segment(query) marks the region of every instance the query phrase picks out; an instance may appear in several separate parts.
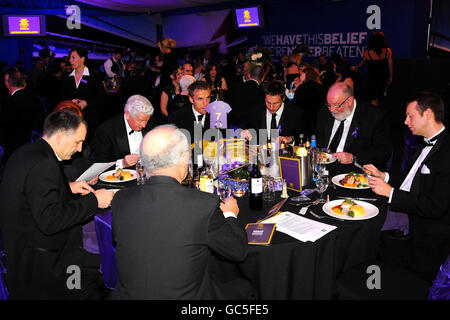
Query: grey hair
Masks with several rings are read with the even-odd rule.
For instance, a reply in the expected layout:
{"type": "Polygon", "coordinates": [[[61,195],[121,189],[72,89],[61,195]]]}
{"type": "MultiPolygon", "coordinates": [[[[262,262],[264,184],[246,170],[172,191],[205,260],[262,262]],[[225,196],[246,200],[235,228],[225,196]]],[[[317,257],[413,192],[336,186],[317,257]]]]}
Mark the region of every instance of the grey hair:
{"type": "Polygon", "coordinates": [[[153,115],[154,109],[151,103],[148,99],[141,95],[134,95],[129,97],[124,108],[125,113],[127,110],[131,116],[131,117],[135,118],[136,117],[141,113],[151,116],[153,115]]]}
{"type": "Polygon", "coordinates": [[[180,82],[180,88],[182,91],[186,91],[189,86],[190,85],[194,82],[196,81],[195,77],[194,77],[190,75],[185,75],[181,77],[180,82]]]}
{"type": "Polygon", "coordinates": [[[190,153],[190,147],[187,139],[184,133],[174,125],[162,125],[155,128],[148,133],[148,135],[157,130],[163,129],[167,129],[171,130],[171,134],[168,141],[167,147],[159,151],[159,152],[150,156],[144,152],[144,143],[141,144],[141,148],[140,152],[141,158],[141,162],[145,169],[147,174],[150,175],[157,170],[176,166],[181,164],[181,156],[186,153],[190,153]]]}

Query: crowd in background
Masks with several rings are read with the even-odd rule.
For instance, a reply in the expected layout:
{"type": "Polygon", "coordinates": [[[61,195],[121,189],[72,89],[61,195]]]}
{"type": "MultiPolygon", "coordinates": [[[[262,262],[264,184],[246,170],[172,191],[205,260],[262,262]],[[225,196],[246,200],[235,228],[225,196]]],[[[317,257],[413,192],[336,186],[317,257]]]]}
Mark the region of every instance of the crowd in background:
{"type": "MultiPolygon", "coordinates": [[[[122,52],[116,49],[107,61],[97,61],[89,60],[87,51],[80,48],[73,49],[89,71],[89,83],[94,83],[90,91],[83,93],[91,106],[86,109],[89,127],[88,140],[97,126],[116,114],[121,113],[128,98],[136,94],[142,95],[150,100],[155,110],[154,118],[158,124],[167,123],[171,113],[189,102],[187,94],[182,90],[180,81],[184,77],[184,83],[191,83],[186,76],[191,76],[193,81],[206,81],[211,87],[211,101],[222,100],[230,104],[231,108],[245,100],[243,93],[238,87],[249,78],[250,69],[256,64],[253,60],[254,48],[242,48],[230,53],[222,54],[213,48],[195,51],[177,50],[175,41],[166,37],[158,42],[158,52],[139,55],[132,51],[122,52]]],[[[307,46],[296,46],[291,54],[277,58],[262,50],[265,56],[260,59],[263,71],[259,84],[263,89],[271,80],[281,80],[286,86],[286,98],[303,110],[313,125],[319,107],[324,106],[327,89],[335,82],[345,82],[353,88],[356,98],[361,98],[371,101],[373,105],[382,107],[387,86],[393,81],[392,53],[383,34],[378,32],[372,36],[360,64],[352,67],[346,59],[335,53],[330,57],[325,56],[313,57],[307,46]],[[367,63],[367,73],[360,73],[361,68],[367,63]],[[367,75],[367,79],[363,79],[361,75],[367,75]]],[[[23,114],[6,114],[8,101],[11,92],[5,83],[0,83],[0,110],[3,120],[20,127],[37,135],[46,115],[55,109],[60,102],[70,100],[80,103],[78,88],[72,88],[67,80],[74,72],[75,66],[70,54],[61,58],[55,58],[53,53],[48,49],[42,49],[35,60],[33,69],[29,71],[24,70],[22,62],[17,61],[14,66],[9,66],[4,62],[0,62],[0,71],[3,76],[17,72],[23,74],[24,88],[29,94],[35,96],[33,110],[41,112],[31,128],[29,123],[25,128],[19,124],[23,114]]],[[[8,132],[7,125],[2,127],[0,135],[0,144],[4,147],[8,132]]],[[[4,164],[12,150],[5,150],[6,154],[2,160],[4,164]]],[[[312,125],[305,134],[312,134],[312,125]]],[[[236,118],[239,110],[229,116],[236,118]]],[[[84,109],[85,105],[81,102],[80,109],[84,109]]]]}

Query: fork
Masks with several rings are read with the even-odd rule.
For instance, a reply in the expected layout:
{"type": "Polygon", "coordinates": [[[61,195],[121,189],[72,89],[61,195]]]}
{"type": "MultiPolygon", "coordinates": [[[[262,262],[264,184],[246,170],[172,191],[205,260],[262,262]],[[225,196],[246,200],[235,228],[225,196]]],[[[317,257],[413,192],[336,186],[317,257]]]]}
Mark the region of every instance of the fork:
{"type": "Polygon", "coordinates": [[[303,215],[307,212],[308,208],[312,205],[318,205],[316,204],[320,203],[320,199],[321,198],[317,199],[310,204],[306,206],[301,208],[299,212],[299,214],[303,215]]]}
{"type": "Polygon", "coordinates": [[[326,215],[328,216],[322,216],[315,213],[311,211],[309,211],[311,214],[312,215],[318,219],[328,218],[333,219],[340,221],[344,221],[346,220],[342,219],[330,216],[326,215]]]}

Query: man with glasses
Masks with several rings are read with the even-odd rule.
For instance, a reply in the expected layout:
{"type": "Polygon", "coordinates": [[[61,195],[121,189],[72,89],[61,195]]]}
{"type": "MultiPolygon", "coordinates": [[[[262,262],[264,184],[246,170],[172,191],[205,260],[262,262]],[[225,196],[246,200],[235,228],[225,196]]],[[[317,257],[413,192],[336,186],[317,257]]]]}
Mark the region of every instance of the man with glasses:
{"type": "Polygon", "coordinates": [[[324,108],[319,110],[316,126],[317,146],[321,148],[328,148],[331,153],[336,157],[338,165],[332,165],[333,174],[344,172],[354,171],[354,167],[348,166],[357,161],[361,165],[375,162],[378,167],[386,168],[386,164],[390,157],[392,152],[389,123],[382,111],[370,105],[363,101],[357,101],[353,95],[353,89],[344,83],[340,82],[331,86],[327,95],[327,103],[324,108]]]}

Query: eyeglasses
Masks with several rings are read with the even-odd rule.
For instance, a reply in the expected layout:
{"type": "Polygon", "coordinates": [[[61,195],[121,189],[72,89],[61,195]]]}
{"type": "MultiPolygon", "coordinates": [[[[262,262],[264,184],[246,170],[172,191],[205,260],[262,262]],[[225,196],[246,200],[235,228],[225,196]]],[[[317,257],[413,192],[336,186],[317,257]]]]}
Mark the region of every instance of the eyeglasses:
{"type": "Polygon", "coordinates": [[[338,109],[352,96],[348,96],[344,101],[337,106],[334,106],[336,105],[326,103],[325,106],[330,109],[331,108],[338,109]]]}

